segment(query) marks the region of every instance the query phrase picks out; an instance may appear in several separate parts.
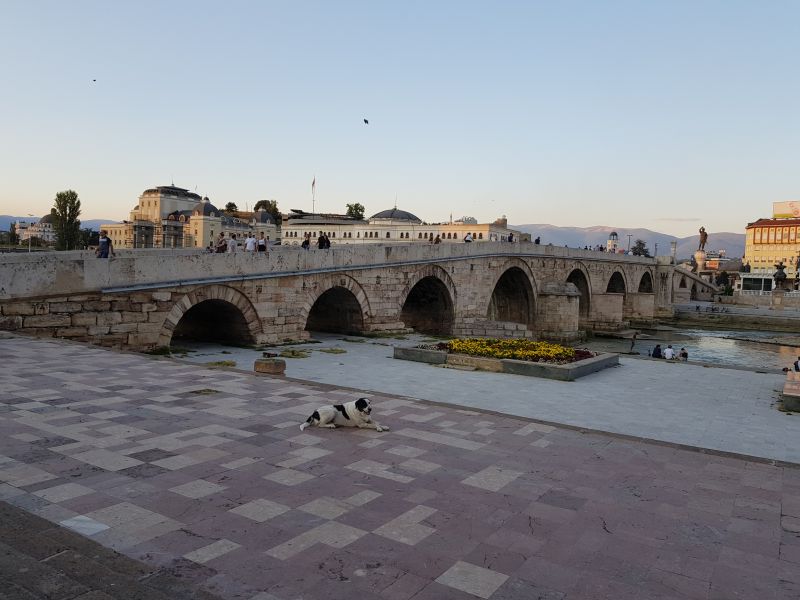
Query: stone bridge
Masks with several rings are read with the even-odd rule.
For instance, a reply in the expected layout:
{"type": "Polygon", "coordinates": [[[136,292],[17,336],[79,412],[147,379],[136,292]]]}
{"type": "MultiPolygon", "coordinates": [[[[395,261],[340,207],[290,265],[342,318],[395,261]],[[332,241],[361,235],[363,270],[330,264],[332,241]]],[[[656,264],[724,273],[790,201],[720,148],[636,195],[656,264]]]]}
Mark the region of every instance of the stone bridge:
{"type": "Polygon", "coordinates": [[[659,316],[671,316],[678,275],[667,257],[656,259],[531,244],[479,243],[455,245],[357,245],[305,251],[297,247],[278,247],[265,256],[249,254],[202,254],[192,249],[119,251],[116,260],[101,260],[86,252],[0,255],[0,328],[40,336],[53,336],[139,350],[168,345],[179,338],[246,344],[271,343],[306,339],[311,331],[362,333],[412,328],[429,334],[522,337],[569,341],[581,338],[585,330],[622,328],[632,322],[648,322],[659,316]]]}

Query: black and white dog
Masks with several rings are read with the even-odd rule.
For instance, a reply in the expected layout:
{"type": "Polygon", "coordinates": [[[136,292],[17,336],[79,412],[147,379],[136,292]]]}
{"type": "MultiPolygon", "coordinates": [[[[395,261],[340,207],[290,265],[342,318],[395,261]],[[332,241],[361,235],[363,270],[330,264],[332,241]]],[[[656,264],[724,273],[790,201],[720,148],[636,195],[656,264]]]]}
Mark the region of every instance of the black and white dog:
{"type": "Polygon", "coordinates": [[[389,430],[389,426],[384,426],[372,421],[370,416],[372,408],[368,398],[359,398],[358,400],[336,405],[325,406],[315,410],[312,414],[300,427],[301,431],[310,426],[315,426],[323,428],[349,427],[368,428],[374,429],[379,432],[389,430]]]}

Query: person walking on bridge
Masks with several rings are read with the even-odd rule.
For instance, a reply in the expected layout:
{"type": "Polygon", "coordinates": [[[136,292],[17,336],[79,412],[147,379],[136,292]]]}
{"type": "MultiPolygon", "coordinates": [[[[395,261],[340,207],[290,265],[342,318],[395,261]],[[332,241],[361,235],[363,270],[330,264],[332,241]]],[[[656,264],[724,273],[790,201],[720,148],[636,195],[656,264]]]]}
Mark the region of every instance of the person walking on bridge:
{"type": "Polygon", "coordinates": [[[101,230],[98,245],[96,252],[96,256],[99,258],[109,258],[109,256],[113,258],[115,255],[113,248],[112,240],[108,236],[106,230],[101,230]]]}

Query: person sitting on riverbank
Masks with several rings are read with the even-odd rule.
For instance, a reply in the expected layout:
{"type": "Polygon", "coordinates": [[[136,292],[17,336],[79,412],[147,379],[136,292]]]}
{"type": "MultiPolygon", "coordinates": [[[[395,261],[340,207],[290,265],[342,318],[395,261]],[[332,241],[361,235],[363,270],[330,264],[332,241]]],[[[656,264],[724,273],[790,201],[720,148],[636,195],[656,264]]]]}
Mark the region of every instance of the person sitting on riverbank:
{"type": "Polygon", "coordinates": [[[678,356],[681,361],[686,362],[688,361],[688,353],[685,348],[681,348],[680,352],[679,352],[678,356]]]}
{"type": "Polygon", "coordinates": [[[668,360],[673,360],[675,357],[675,352],[671,345],[668,345],[666,349],[664,351],[664,358],[668,360]]]}
{"type": "Polygon", "coordinates": [[[652,358],[656,358],[660,359],[663,358],[662,350],[660,344],[657,344],[653,350],[651,354],[652,358]]]}
{"type": "Polygon", "coordinates": [[[796,372],[800,372],[800,356],[798,356],[798,358],[793,364],[795,373],[796,372]]]}

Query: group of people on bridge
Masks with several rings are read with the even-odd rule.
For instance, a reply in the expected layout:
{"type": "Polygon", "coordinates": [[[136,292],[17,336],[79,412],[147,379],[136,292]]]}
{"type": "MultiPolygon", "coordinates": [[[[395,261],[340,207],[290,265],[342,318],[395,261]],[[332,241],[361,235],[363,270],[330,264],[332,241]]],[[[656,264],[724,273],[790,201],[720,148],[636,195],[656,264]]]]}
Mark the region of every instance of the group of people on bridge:
{"type": "Polygon", "coordinates": [[[216,241],[211,241],[206,249],[208,253],[235,253],[240,250],[250,253],[261,253],[265,255],[268,253],[269,240],[262,231],[260,237],[256,238],[253,232],[249,232],[241,243],[241,248],[235,233],[231,233],[227,238],[221,231],[216,241]]]}

